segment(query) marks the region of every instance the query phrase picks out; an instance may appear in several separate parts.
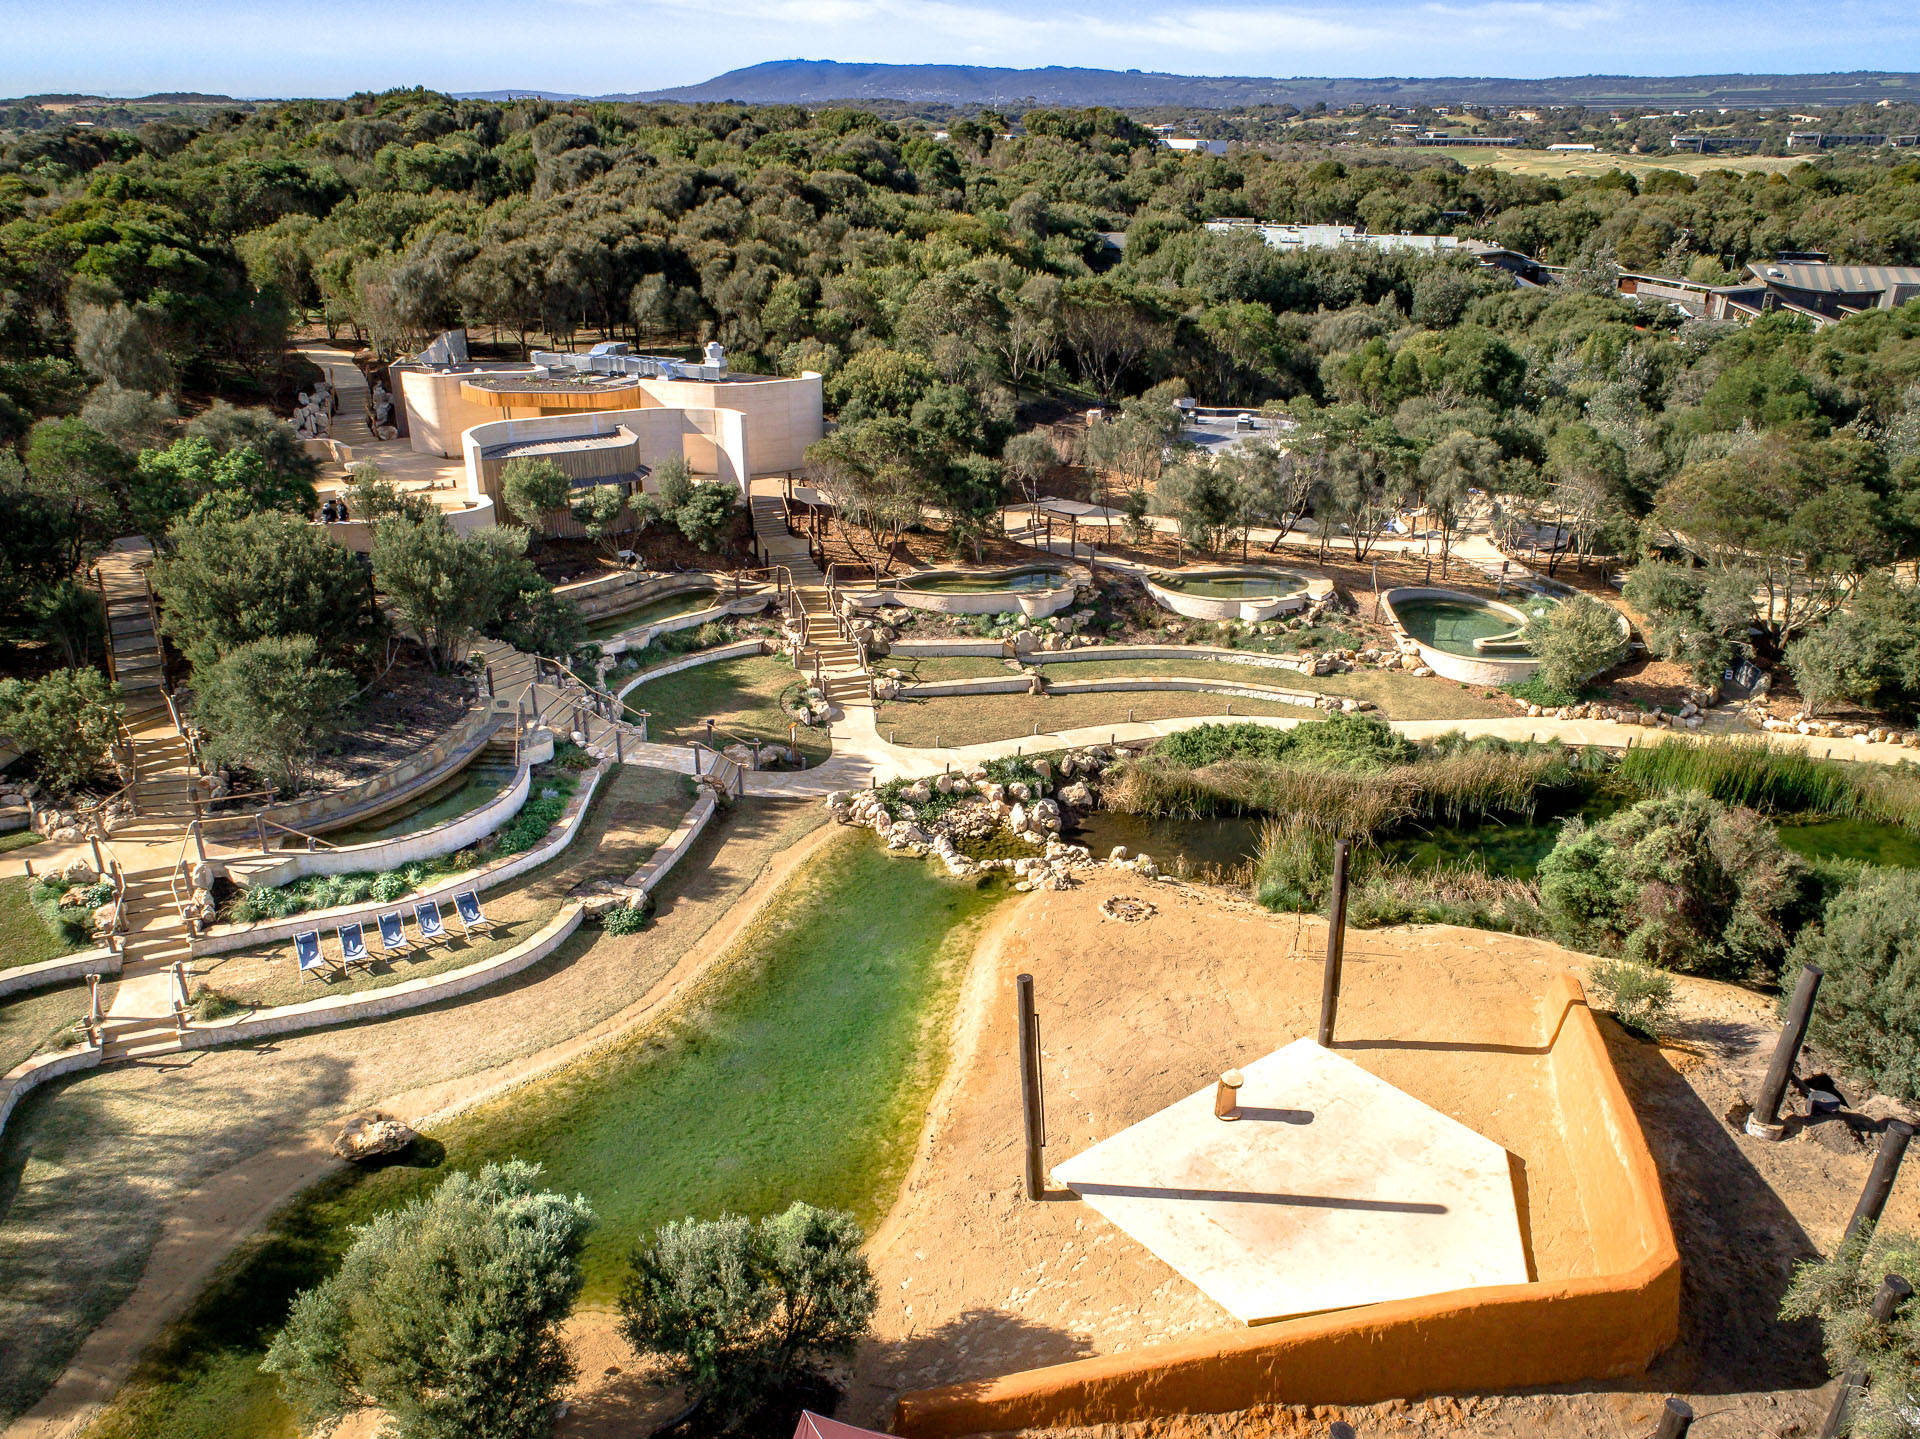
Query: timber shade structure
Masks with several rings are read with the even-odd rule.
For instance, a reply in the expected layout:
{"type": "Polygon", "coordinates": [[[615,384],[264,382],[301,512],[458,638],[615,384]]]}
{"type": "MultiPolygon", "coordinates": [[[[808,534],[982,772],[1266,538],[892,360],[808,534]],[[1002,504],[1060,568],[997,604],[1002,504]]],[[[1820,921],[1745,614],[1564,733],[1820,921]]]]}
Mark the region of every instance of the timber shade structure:
{"type": "Polygon", "coordinates": [[[546,377],[523,374],[479,375],[461,380],[461,397],[470,404],[504,410],[530,410],[538,412],[625,410],[645,405],[644,393],[636,377],[576,378],[546,377]]]}

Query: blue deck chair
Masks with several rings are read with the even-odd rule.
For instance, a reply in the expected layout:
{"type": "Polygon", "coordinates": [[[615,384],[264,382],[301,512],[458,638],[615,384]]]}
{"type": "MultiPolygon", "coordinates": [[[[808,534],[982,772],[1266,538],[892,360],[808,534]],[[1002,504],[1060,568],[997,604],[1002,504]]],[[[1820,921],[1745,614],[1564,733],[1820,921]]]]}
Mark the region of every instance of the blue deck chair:
{"type": "Polygon", "coordinates": [[[341,949],[344,968],[349,972],[356,965],[371,966],[372,957],[368,949],[362,925],[357,922],[337,924],[336,935],[341,949]]]}
{"type": "Polygon", "coordinates": [[[398,910],[378,916],[378,932],[383,949],[388,956],[409,952],[412,947],[405,935],[403,914],[398,910]]]}
{"type": "Polygon", "coordinates": [[[416,918],[423,943],[432,944],[449,942],[450,937],[445,927],[437,902],[429,900],[418,903],[414,907],[416,918]]]}
{"type": "Polygon", "coordinates": [[[454,900],[456,916],[467,936],[471,937],[478,933],[489,933],[493,927],[492,922],[485,917],[475,890],[468,890],[457,895],[454,900]]]}
{"type": "Polygon", "coordinates": [[[311,931],[296,933],[293,938],[300,977],[304,981],[309,973],[315,971],[327,972],[332,966],[322,951],[320,931],[316,929],[311,931]]]}

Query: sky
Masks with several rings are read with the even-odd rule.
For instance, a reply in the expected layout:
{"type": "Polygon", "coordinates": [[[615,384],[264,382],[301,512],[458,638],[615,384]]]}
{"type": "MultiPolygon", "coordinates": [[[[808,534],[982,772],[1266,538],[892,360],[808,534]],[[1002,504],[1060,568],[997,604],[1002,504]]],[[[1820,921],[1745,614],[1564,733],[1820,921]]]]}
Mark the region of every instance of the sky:
{"type": "Polygon", "coordinates": [[[416,84],[454,92],[520,88],[599,94],[683,85],[761,61],[793,58],[1025,66],[1056,64],[1197,74],[1285,76],[1667,74],[1870,69],[1920,71],[1920,7],[1911,0],[1849,0],[1815,4],[1752,0],[1350,0],[1341,3],[1246,3],[1242,0],[381,0],[273,0],[0,0],[0,94],[79,92],[120,95],[194,89],[243,97],[330,96],[416,84]]]}

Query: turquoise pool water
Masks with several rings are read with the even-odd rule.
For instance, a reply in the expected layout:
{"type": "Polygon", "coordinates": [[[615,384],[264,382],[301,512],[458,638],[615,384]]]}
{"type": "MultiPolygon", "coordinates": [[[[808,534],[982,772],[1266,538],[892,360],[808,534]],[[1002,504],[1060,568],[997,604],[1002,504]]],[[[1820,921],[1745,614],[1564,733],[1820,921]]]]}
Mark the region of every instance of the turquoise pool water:
{"type": "Polygon", "coordinates": [[[588,642],[603,642],[637,627],[702,611],[717,606],[723,597],[717,591],[704,590],[696,592],[677,594],[589,622],[583,632],[588,642]]]}
{"type": "MultiPolygon", "coordinates": [[[[1469,657],[1483,657],[1489,650],[1476,647],[1476,641],[1493,640],[1504,635],[1513,637],[1498,648],[1523,652],[1513,616],[1475,601],[1419,598],[1394,603],[1393,609],[1405,631],[1418,641],[1446,653],[1469,657]]],[[[1530,602],[1545,607],[1553,602],[1542,599],[1530,602]]]]}
{"type": "MultiPolygon", "coordinates": [[[[327,832],[324,838],[333,845],[342,847],[376,842],[422,831],[480,808],[502,794],[511,786],[516,772],[511,767],[475,764],[453,775],[401,805],[346,828],[327,832]]],[[[291,847],[302,847],[305,842],[289,835],[288,842],[291,847]]]]}
{"type": "Polygon", "coordinates": [[[1229,599],[1260,599],[1300,594],[1306,590],[1306,580],[1293,575],[1256,571],[1188,577],[1169,575],[1154,576],[1154,582],[1162,588],[1199,597],[1229,599]]]}

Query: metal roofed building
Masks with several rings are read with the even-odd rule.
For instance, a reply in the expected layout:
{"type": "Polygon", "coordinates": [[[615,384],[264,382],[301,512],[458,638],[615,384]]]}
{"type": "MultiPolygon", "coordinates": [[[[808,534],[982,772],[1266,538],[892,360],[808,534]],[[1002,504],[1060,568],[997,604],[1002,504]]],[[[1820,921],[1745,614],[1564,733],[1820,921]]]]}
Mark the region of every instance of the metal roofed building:
{"type": "Polygon", "coordinates": [[[1471,237],[1386,232],[1376,233],[1345,224],[1274,224],[1241,217],[1225,217],[1206,221],[1208,231],[1224,234],[1257,232],[1268,248],[1285,251],[1363,246],[1385,251],[1410,251],[1432,254],[1461,254],[1471,256],[1484,266],[1505,271],[1525,283],[1542,283],[1545,269],[1529,256],[1471,237]]]}
{"type": "Polygon", "coordinates": [[[1920,266],[1880,266],[1765,261],[1750,263],[1747,270],[1766,291],[1771,302],[1765,308],[1783,308],[1804,313],[1817,320],[1834,320],[1869,309],[1892,309],[1920,297],[1920,266]]]}

